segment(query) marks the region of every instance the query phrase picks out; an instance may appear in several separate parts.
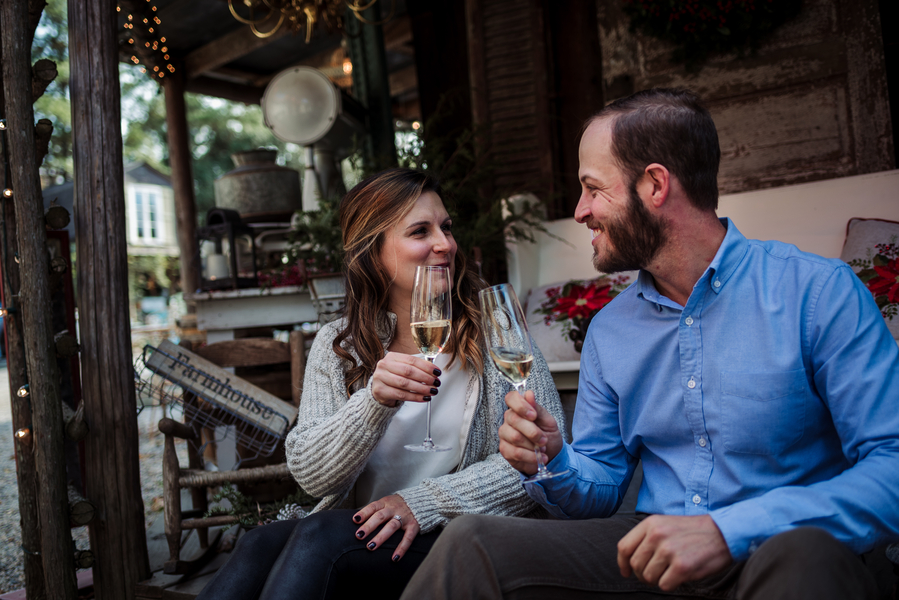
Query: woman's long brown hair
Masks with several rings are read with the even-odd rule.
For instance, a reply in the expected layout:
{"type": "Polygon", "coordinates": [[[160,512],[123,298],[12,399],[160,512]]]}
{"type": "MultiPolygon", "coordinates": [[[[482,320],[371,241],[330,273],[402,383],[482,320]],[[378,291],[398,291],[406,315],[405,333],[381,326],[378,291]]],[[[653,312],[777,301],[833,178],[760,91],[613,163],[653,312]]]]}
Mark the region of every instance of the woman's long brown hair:
{"type": "MultiPolygon", "coordinates": [[[[377,329],[387,327],[386,316],[389,302],[388,289],[391,284],[391,276],[384,268],[379,259],[385,236],[410,210],[423,193],[432,192],[443,198],[439,183],[426,173],[406,168],[394,168],[377,174],[362,181],[346,194],[340,204],[340,222],[345,253],[344,264],[347,286],[345,310],[346,328],[338,334],[333,343],[333,351],[352,366],[344,375],[348,395],[359,382],[366,383],[373,373],[377,363],[385,354],[377,329]],[[346,340],[354,348],[361,362],[357,361],[341,344],[346,340]]],[[[487,285],[474,271],[469,270],[463,253],[457,251],[455,258],[455,275],[453,307],[453,331],[446,349],[453,359],[471,360],[479,373],[483,373],[484,359],[481,347],[482,337],[477,292],[487,285]]]]}

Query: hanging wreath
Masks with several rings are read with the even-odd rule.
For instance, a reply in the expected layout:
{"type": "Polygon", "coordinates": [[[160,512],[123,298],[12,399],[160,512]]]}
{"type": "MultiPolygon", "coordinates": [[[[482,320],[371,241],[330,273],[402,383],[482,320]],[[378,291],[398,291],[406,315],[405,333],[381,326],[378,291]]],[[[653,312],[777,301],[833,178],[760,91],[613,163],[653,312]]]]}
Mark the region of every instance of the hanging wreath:
{"type": "Polygon", "coordinates": [[[775,29],[799,13],[802,0],[622,0],[624,12],[630,17],[631,31],[638,31],[674,44],[675,48],[671,58],[673,62],[684,63],[689,71],[696,71],[710,54],[735,52],[742,56],[747,50],[754,52],[762,39],[775,29]]]}

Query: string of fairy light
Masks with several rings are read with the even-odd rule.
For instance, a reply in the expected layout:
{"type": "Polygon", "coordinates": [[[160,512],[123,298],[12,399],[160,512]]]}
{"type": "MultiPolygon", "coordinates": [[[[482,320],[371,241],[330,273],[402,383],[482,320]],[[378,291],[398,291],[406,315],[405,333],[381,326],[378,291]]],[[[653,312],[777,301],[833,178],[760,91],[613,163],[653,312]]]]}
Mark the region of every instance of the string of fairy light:
{"type": "MultiPolygon", "coordinates": [[[[158,29],[162,22],[157,13],[157,6],[153,5],[151,0],[145,0],[150,10],[144,15],[136,15],[134,11],[127,13],[124,28],[130,35],[127,40],[133,51],[130,60],[136,65],[140,65],[143,59],[142,73],[149,73],[151,77],[164,78],[166,71],[174,74],[175,68],[171,63],[166,37],[159,34],[158,29]]],[[[122,6],[117,6],[115,11],[122,13],[122,6]]]]}
{"type": "MultiPolygon", "coordinates": [[[[5,118],[0,118],[0,138],[2,138],[2,148],[4,159],[4,179],[2,196],[4,200],[12,200],[14,192],[11,186],[11,175],[7,137],[8,126],[5,118]]],[[[0,209],[0,231],[2,231],[2,254],[5,259],[7,254],[5,210],[0,209]]],[[[17,396],[24,399],[28,398],[30,394],[29,384],[26,382],[17,389],[17,396]]],[[[16,438],[24,441],[30,436],[31,432],[29,428],[19,428],[14,434],[16,438]]],[[[17,311],[13,305],[0,308],[0,317],[7,317],[17,311]]],[[[8,289],[7,269],[3,268],[4,287],[8,289]]],[[[18,256],[15,261],[18,262],[18,256]]]]}

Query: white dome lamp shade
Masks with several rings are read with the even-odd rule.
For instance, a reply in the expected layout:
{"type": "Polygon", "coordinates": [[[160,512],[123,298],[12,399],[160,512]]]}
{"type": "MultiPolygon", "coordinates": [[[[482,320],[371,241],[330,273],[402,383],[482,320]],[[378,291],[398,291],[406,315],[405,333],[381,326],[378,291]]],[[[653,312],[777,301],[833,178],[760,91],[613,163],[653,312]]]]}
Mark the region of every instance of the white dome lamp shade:
{"type": "Polygon", "coordinates": [[[362,110],[357,103],[343,93],[319,70],[301,66],[290,68],[277,74],[266,87],[261,103],[265,123],[278,139],[305,146],[306,172],[304,176],[302,206],[304,211],[318,209],[318,198],[332,194],[342,194],[346,192],[338,161],[347,156],[352,149],[353,136],[364,132],[362,110]]]}

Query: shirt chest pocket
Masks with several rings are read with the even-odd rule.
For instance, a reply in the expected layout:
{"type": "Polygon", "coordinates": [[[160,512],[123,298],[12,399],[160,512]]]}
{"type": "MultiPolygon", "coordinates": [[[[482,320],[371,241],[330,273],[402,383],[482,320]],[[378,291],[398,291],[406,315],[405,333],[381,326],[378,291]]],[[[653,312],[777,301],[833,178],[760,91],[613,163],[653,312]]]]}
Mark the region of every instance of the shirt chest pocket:
{"type": "Polygon", "coordinates": [[[763,455],[775,455],[781,453],[801,439],[805,427],[807,392],[808,387],[804,369],[790,371],[749,373],[741,372],[721,372],[722,397],[721,408],[724,443],[725,450],[741,453],[763,455]]]}

